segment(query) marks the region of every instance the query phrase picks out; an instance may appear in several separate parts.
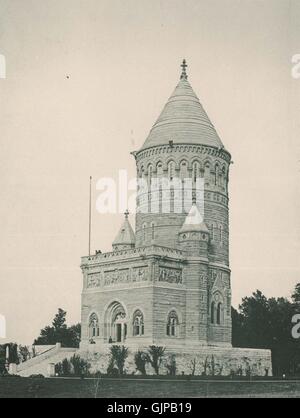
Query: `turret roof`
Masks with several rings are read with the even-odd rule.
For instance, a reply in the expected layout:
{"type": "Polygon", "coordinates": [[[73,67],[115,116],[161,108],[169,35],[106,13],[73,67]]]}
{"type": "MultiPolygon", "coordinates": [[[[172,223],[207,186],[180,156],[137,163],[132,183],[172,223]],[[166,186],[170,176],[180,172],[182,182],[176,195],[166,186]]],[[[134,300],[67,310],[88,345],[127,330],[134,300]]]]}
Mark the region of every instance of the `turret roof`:
{"type": "Polygon", "coordinates": [[[209,231],[198,208],[196,204],[194,202],[189,212],[181,229],[179,233],[190,232],[200,232],[209,233],[209,231]]]}
{"type": "Polygon", "coordinates": [[[125,215],[125,219],[114,241],[113,240],[113,245],[135,245],[135,234],[132,228],[128,219],[128,212],[126,211],[125,215]]]}
{"type": "Polygon", "coordinates": [[[186,68],[187,66],[184,59],[182,66],[182,74],[179,82],[149,134],[141,150],[155,146],[166,145],[171,141],[175,144],[200,144],[220,148],[224,147],[213,125],[187,79],[186,68]]]}

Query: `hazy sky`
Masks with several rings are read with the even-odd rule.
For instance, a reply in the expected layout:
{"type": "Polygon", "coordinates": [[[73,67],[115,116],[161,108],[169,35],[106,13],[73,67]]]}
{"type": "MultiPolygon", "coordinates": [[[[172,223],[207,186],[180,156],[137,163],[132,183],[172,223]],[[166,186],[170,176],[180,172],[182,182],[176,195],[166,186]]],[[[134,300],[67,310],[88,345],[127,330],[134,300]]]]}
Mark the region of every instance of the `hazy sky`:
{"type": "MultiPolygon", "coordinates": [[[[7,317],[7,339],[30,344],[43,326],[49,323],[59,307],[67,310],[70,323],[80,321],[80,303],[81,283],[80,256],[86,255],[88,246],[88,188],[89,174],[95,179],[105,176],[116,177],[119,169],[127,168],[134,177],[135,164],[130,152],[139,148],[178,81],[182,57],[187,58],[189,79],[234,161],[230,175],[230,253],[232,273],[233,302],[236,306],[244,296],[259,288],[269,296],[288,296],[296,282],[300,281],[300,246],[299,195],[300,79],[291,78],[292,56],[300,52],[300,2],[284,0],[106,0],[0,0],[0,54],[6,55],[7,79],[0,79],[0,142],[1,150],[0,183],[1,196],[0,211],[0,312],[7,317]]],[[[119,215],[98,215],[94,209],[92,249],[109,250],[123,217],[119,215]]],[[[94,189],[94,201],[98,192],[94,189]]]]}

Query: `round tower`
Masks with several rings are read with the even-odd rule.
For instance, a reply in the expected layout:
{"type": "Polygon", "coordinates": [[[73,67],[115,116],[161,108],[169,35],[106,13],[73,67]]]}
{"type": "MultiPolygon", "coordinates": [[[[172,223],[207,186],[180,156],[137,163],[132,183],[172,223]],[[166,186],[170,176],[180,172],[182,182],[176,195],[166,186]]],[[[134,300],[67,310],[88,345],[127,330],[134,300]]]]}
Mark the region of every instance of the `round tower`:
{"type": "Polygon", "coordinates": [[[137,169],[137,177],[141,181],[137,201],[136,228],[136,248],[155,244],[172,248],[179,248],[178,234],[192,205],[193,194],[198,193],[197,184],[204,189],[200,193],[204,200],[204,220],[210,233],[209,248],[209,257],[212,262],[228,265],[228,175],[231,156],[225,149],[213,125],[187,79],[186,66],[185,60],[182,65],[182,72],[179,82],[149,134],[142,148],[134,153],[137,169]]]}

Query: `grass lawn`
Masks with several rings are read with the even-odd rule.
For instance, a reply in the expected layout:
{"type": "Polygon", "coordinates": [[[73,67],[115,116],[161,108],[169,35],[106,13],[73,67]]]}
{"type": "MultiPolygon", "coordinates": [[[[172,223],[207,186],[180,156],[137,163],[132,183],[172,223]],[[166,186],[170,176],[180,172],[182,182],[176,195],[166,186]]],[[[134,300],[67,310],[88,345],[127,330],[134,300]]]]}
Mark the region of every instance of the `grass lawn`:
{"type": "Polygon", "coordinates": [[[108,379],[94,380],[86,379],[82,380],[76,379],[44,379],[12,378],[0,378],[0,398],[20,397],[25,398],[83,398],[87,397],[91,398],[95,397],[102,398],[133,398],[154,398],[223,397],[300,397],[300,382],[271,382],[251,382],[217,381],[160,380],[108,379]]]}

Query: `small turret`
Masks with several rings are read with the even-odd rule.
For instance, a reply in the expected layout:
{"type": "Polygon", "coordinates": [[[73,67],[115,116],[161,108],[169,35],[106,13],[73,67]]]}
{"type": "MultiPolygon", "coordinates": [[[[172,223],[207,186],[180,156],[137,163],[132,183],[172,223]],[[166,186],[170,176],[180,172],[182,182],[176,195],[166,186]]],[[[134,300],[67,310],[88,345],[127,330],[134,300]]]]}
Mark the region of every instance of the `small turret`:
{"type": "Polygon", "coordinates": [[[209,231],[195,202],[193,204],[188,214],[182,227],[179,232],[179,243],[182,250],[186,251],[188,256],[192,256],[208,258],[209,231]]]}
{"type": "Polygon", "coordinates": [[[125,215],[125,219],[123,224],[116,237],[112,244],[113,250],[117,251],[118,250],[130,249],[135,247],[135,235],[133,230],[128,219],[129,212],[127,210],[124,215],[125,215]]]}

